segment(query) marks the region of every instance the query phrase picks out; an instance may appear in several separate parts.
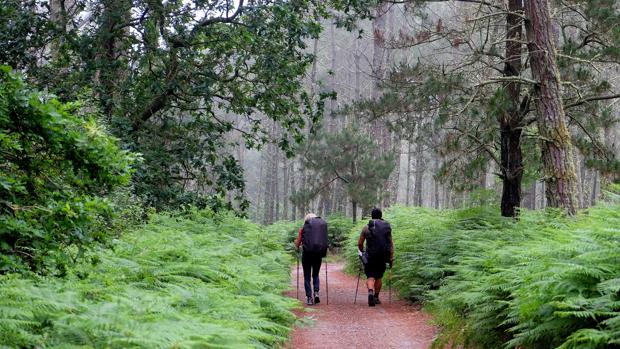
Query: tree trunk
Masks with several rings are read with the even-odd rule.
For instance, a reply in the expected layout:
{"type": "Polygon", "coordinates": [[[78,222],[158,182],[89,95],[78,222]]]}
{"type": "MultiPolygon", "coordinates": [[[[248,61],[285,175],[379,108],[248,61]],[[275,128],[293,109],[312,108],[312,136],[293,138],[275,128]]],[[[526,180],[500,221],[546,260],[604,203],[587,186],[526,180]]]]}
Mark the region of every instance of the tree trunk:
{"type": "Polygon", "coordinates": [[[274,212],[270,224],[278,220],[279,220],[280,203],[279,186],[279,163],[280,153],[278,148],[274,146],[274,150],[275,150],[274,154],[273,175],[274,179],[273,180],[272,198],[273,197],[274,212]]]}
{"type": "Polygon", "coordinates": [[[283,159],[283,167],[282,190],[282,195],[281,199],[282,203],[282,218],[287,219],[289,207],[289,168],[288,161],[285,156],[283,159]]]}
{"type": "MultiPolygon", "coordinates": [[[[330,69],[332,73],[329,78],[329,86],[330,92],[336,91],[336,85],[335,81],[336,77],[336,48],[335,29],[335,25],[333,22],[330,26],[330,65],[330,69]]],[[[333,114],[336,110],[336,106],[337,100],[329,98],[329,103],[328,124],[329,129],[332,130],[336,129],[336,120],[333,114]]]]}
{"type": "Polygon", "coordinates": [[[439,170],[439,155],[435,154],[433,170],[434,177],[433,175],[434,193],[434,208],[439,210],[440,206],[440,187],[439,182],[435,176],[436,176],[439,170]]]}
{"type": "Polygon", "coordinates": [[[421,129],[422,128],[418,127],[418,140],[416,146],[416,169],[415,173],[414,198],[414,206],[422,206],[422,189],[423,179],[424,173],[426,169],[425,161],[423,151],[423,146],[421,140],[421,129]]]}
{"type": "MultiPolygon", "coordinates": [[[[583,208],[584,198],[583,192],[582,189],[581,168],[579,168],[579,169],[575,171],[576,177],[576,184],[577,192],[576,190],[577,200],[577,204],[579,208],[583,208]]],[[[573,160],[575,164],[575,166],[580,166],[581,164],[581,159],[579,150],[577,148],[573,148],[573,160]]]]}
{"type": "Polygon", "coordinates": [[[269,224],[271,220],[273,213],[272,188],[272,167],[271,162],[272,158],[271,156],[272,152],[270,151],[271,145],[268,145],[265,152],[263,152],[264,161],[267,165],[264,169],[264,174],[265,180],[263,200],[263,224],[269,224]]]}
{"type": "Polygon", "coordinates": [[[353,223],[356,223],[357,221],[357,203],[356,201],[352,201],[352,215],[353,223]]]}
{"type": "Polygon", "coordinates": [[[586,171],[587,169],[585,161],[585,157],[583,157],[580,164],[580,195],[579,199],[580,201],[581,207],[584,208],[588,206],[588,203],[585,198],[586,198],[587,194],[586,189],[586,176],[587,172],[586,171]]]}
{"type": "Polygon", "coordinates": [[[600,171],[595,169],[593,169],[592,185],[592,189],[590,199],[590,205],[595,207],[597,200],[600,190],[600,171]]]}
{"type": "Polygon", "coordinates": [[[257,194],[256,193],[255,214],[255,218],[257,222],[260,222],[262,197],[263,191],[260,189],[266,186],[266,184],[264,181],[264,157],[261,152],[259,170],[259,174],[257,180],[258,185],[256,190],[257,194]]]}
{"type": "MultiPolygon", "coordinates": [[[[392,143],[394,146],[391,151],[396,155],[395,163],[395,169],[392,174],[389,178],[389,187],[388,191],[389,195],[389,199],[387,207],[393,203],[397,203],[399,187],[400,175],[401,160],[402,146],[402,141],[398,138],[396,136],[392,143]]],[[[391,138],[392,136],[391,132],[387,133],[391,138]]]]}
{"type": "MultiPolygon", "coordinates": [[[[60,33],[65,34],[70,27],[70,14],[68,13],[68,9],[75,7],[75,0],[49,0],[50,16],[50,21],[60,33]]],[[[60,57],[63,44],[65,40],[65,35],[60,35],[55,41],[50,44],[51,57],[53,61],[57,61],[60,57]]]]}
{"type": "MultiPolygon", "coordinates": [[[[303,163],[300,164],[301,168],[301,177],[299,185],[300,190],[304,190],[306,189],[307,179],[306,170],[303,165],[303,163]]],[[[302,201],[298,206],[298,217],[304,217],[307,212],[307,205],[308,205],[307,201],[302,201]]]]}
{"type": "Polygon", "coordinates": [[[413,141],[409,140],[408,143],[407,161],[406,180],[406,185],[405,202],[406,206],[409,206],[410,202],[411,184],[411,161],[412,155],[411,157],[412,149],[412,142],[413,141]]]}
{"type": "MultiPolygon", "coordinates": [[[[385,30],[388,4],[385,2],[380,2],[377,6],[375,16],[372,23],[373,27],[373,47],[372,68],[374,84],[373,83],[372,96],[373,100],[376,100],[379,96],[378,84],[383,77],[384,68],[383,70],[385,47],[385,30]]],[[[372,130],[375,137],[378,140],[382,138],[385,125],[381,120],[377,119],[375,122],[375,129],[372,130]]]]}
{"type": "Polygon", "coordinates": [[[546,186],[544,181],[542,181],[538,184],[540,184],[540,193],[541,191],[540,200],[540,207],[541,209],[545,209],[546,207],[546,193],[545,195],[546,190],[545,188],[546,186]]]}
{"type": "Polygon", "coordinates": [[[536,205],[536,181],[534,181],[527,192],[524,195],[524,199],[523,197],[524,202],[524,206],[531,210],[534,210],[536,205]]]}
{"type": "Polygon", "coordinates": [[[532,75],[538,82],[534,89],[538,128],[541,142],[544,181],[546,182],[546,192],[547,204],[552,207],[564,208],[568,214],[574,214],[578,205],[576,201],[576,180],[575,169],[572,154],[572,144],[563,107],[559,74],[556,63],[555,43],[553,38],[552,25],[546,0],[525,0],[526,30],[532,75]]]}
{"type": "Polygon", "coordinates": [[[486,163],[481,171],[480,175],[479,188],[482,190],[486,190],[488,186],[488,180],[487,176],[488,172],[488,163],[486,163]]]}
{"type": "Polygon", "coordinates": [[[114,106],[116,98],[119,92],[119,88],[123,75],[126,71],[123,66],[117,62],[122,57],[121,53],[125,48],[121,47],[119,38],[130,28],[126,26],[122,30],[118,28],[131,18],[132,2],[124,0],[108,0],[103,2],[103,11],[101,25],[98,29],[100,33],[100,39],[97,56],[100,61],[99,68],[95,75],[96,93],[96,97],[100,99],[102,106],[102,110],[109,123],[115,111],[114,106]]]}
{"type": "Polygon", "coordinates": [[[501,204],[501,214],[505,217],[516,217],[518,213],[517,209],[520,205],[521,199],[521,186],[523,171],[521,145],[520,146],[521,132],[521,128],[503,127],[507,125],[501,125],[501,151],[502,173],[502,182],[503,186],[501,204]]]}
{"type": "MultiPolygon", "coordinates": [[[[501,177],[503,185],[501,203],[501,215],[507,217],[516,217],[521,201],[521,186],[523,170],[521,143],[522,121],[523,117],[519,109],[521,89],[521,84],[516,82],[506,82],[503,86],[508,105],[504,113],[499,116],[500,129],[501,177]]],[[[506,18],[507,41],[506,46],[506,60],[503,73],[505,77],[519,76],[522,69],[521,57],[522,51],[522,22],[521,15],[523,8],[521,0],[509,0],[509,12],[506,18]]]]}
{"type": "MultiPolygon", "coordinates": [[[[291,161],[290,166],[289,174],[291,181],[291,194],[295,194],[297,190],[296,185],[295,160],[291,161]]],[[[290,220],[294,221],[296,217],[296,212],[297,206],[296,208],[295,204],[291,203],[291,213],[290,220]]],[[[286,198],[287,201],[290,198],[286,198]]]]}
{"type": "MultiPolygon", "coordinates": [[[[355,39],[355,44],[354,63],[355,67],[354,84],[354,93],[353,100],[361,99],[361,88],[360,90],[361,82],[361,67],[360,69],[361,54],[359,49],[359,45],[360,39],[356,37],[355,39]]],[[[348,125],[348,113],[345,113],[345,126],[348,125]]],[[[355,104],[354,107],[355,109],[355,104]]]]}

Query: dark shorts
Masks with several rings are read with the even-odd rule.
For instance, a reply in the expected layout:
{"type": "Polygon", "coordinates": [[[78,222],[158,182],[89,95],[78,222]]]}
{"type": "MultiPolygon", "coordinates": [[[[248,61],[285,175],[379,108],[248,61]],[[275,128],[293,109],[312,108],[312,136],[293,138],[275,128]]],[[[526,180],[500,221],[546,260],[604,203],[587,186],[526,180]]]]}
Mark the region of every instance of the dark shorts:
{"type": "Polygon", "coordinates": [[[369,278],[381,279],[385,273],[386,267],[386,263],[384,259],[375,259],[369,258],[368,262],[364,268],[365,275],[369,278]]]}

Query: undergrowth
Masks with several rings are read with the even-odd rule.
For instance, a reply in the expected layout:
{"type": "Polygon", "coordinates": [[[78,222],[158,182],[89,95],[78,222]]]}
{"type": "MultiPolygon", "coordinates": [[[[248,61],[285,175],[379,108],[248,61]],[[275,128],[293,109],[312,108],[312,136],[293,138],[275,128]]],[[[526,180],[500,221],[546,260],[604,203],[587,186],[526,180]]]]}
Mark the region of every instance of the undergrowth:
{"type": "MultiPolygon", "coordinates": [[[[526,349],[551,348],[569,349],[586,348],[620,348],[620,204],[605,204],[582,212],[575,218],[566,217],[558,211],[524,211],[518,221],[500,217],[497,209],[482,207],[469,209],[436,211],[431,209],[398,207],[387,211],[386,218],[392,225],[395,245],[394,284],[401,296],[415,302],[422,302],[427,310],[432,312],[441,331],[433,346],[437,348],[522,348],[526,349]]],[[[356,243],[362,223],[350,235],[346,254],[350,270],[359,265],[356,254],[356,243]]]]}
{"type": "Polygon", "coordinates": [[[0,347],[10,348],[271,348],[285,342],[296,317],[289,311],[296,302],[282,295],[289,285],[289,257],[282,251],[281,242],[256,225],[226,214],[214,215],[204,210],[183,216],[157,215],[147,225],[125,234],[113,243],[113,250],[102,250],[90,256],[90,263],[77,264],[64,279],[32,275],[26,276],[16,274],[0,276],[0,347]]]}

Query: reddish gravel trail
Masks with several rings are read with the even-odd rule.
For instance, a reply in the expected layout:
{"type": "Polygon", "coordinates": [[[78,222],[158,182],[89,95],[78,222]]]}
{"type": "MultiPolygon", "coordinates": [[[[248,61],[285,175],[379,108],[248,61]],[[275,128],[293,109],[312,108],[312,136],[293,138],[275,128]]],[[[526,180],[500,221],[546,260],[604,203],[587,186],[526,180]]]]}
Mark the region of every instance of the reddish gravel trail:
{"type": "MultiPolygon", "coordinates": [[[[321,269],[321,303],[314,306],[306,306],[305,310],[311,309],[315,311],[299,311],[298,316],[312,318],[315,324],[294,329],[291,340],[286,347],[290,349],[335,348],[397,348],[418,349],[429,348],[435,333],[435,328],[429,324],[430,316],[401,300],[396,300],[392,294],[392,303],[388,304],[388,291],[386,282],[380,296],[383,304],[370,308],[367,303],[367,294],[364,275],[361,279],[357,299],[357,304],[353,304],[357,277],[350,276],[343,273],[343,264],[328,263],[329,305],[326,304],[325,279],[324,263],[321,269]]],[[[292,268],[293,291],[288,294],[292,297],[296,297],[296,269],[292,268]]],[[[303,283],[303,274],[300,270],[300,299],[304,298],[303,283]]]]}

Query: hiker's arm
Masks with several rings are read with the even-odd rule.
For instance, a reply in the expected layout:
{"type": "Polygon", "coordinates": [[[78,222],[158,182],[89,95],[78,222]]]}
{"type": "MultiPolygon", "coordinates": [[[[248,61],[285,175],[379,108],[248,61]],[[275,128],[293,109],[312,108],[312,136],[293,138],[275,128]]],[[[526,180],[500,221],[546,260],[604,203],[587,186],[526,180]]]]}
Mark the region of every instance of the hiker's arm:
{"type": "Polygon", "coordinates": [[[358,242],[358,249],[360,252],[363,251],[364,246],[365,236],[363,229],[362,232],[360,235],[358,242]]]}
{"type": "Polygon", "coordinates": [[[295,241],[295,245],[296,249],[299,249],[299,247],[301,243],[302,232],[303,228],[300,228],[299,233],[298,231],[298,236],[295,241]]]}

